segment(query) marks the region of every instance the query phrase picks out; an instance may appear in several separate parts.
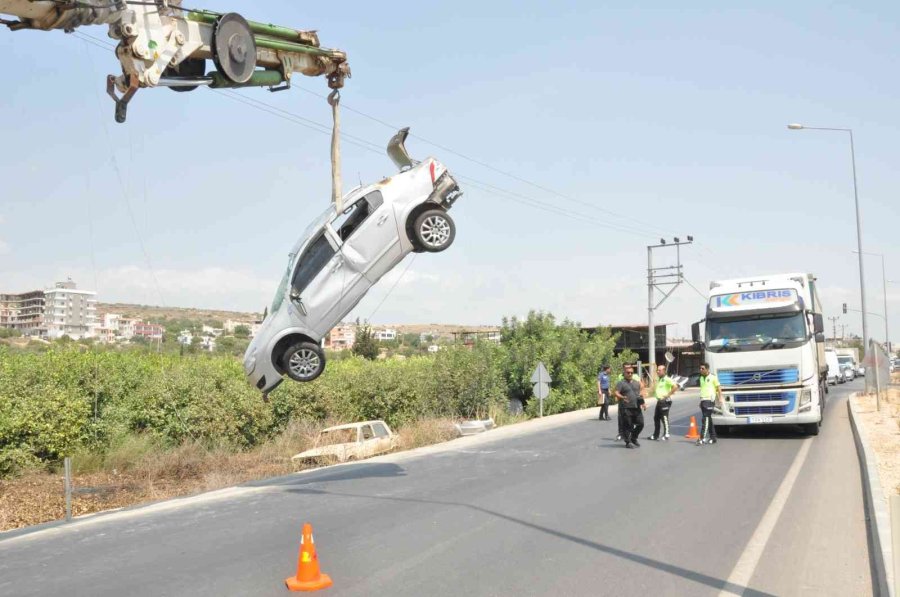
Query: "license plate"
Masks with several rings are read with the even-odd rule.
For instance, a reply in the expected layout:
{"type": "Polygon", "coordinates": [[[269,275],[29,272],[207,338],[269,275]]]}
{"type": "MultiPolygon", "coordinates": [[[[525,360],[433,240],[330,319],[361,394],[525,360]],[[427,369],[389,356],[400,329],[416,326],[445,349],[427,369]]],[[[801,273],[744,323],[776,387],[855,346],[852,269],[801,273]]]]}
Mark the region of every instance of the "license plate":
{"type": "Polygon", "coordinates": [[[772,423],[774,419],[771,417],[762,417],[756,416],[758,417],[749,417],[748,423],[751,424],[772,423]]]}

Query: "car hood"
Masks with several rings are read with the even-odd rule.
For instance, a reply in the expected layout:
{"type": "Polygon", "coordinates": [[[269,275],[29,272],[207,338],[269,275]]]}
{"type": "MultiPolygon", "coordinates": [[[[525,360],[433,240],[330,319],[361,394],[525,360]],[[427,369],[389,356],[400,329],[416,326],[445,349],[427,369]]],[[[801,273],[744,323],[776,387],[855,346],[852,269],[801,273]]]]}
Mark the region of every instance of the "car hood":
{"type": "Polygon", "coordinates": [[[345,457],[348,453],[352,453],[357,444],[335,444],[311,449],[300,453],[292,457],[292,459],[313,458],[327,456],[333,456],[340,459],[345,457]]]}

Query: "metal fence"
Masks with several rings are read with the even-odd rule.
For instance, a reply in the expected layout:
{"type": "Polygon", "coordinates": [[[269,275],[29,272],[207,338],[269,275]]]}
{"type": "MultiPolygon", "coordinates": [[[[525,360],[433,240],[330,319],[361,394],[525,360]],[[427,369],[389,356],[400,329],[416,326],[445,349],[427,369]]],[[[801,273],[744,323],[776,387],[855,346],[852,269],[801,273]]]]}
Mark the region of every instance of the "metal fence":
{"type": "Polygon", "coordinates": [[[881,398],[885,396],[890,382],[890,357],[884,346],[871,340],[864,359],[865,369],[865,384],[867,393],[875,393],[877,397],[878,409],[880,409],[881,398]]]}

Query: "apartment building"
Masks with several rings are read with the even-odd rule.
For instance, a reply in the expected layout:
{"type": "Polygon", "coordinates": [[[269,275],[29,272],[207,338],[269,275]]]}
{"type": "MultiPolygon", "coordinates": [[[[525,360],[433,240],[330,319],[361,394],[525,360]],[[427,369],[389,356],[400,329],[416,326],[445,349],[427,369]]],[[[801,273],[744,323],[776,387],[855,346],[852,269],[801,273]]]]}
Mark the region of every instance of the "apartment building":
{"type": "Polygon", "coordinates": [[[94,336],[99,325],[96,308],[97,300],[95,291],[81,290],[77,289],[75,282],[70,279],[64,282],[57,282],[54,288],[44,291],[43,335],[51,339],[66,336],[76,339],[94,336]]]}
{"type": "Polygon", "coordinates": [[[29,292],[16,294],[0,294],[0,327],[17,330],[24,335],[39,335],[43,327],[45,298],[43,290],[38,290],[29,292]]]}
{"type": "Polygon", "coordinates": [[[158,340],[162,339],[165,331],[164,327],[158,324],[148,323],[140,321],[135,321],[133,324],[133,336],[142,337],[153,340],[158,340]]]}
{"type": "Polygon", "coordinates": [[[375,340],[382,341],[392,341],[397,339],[398,335],[397,331],[394,329],[382,329],[375,331],[375,340]]]}
{"type": "Polygon", "coordinates": [[[334,350],[341,350],[350,349],[354,346],[356,337],[355,328],[353,325],[339,324],[326,335],[324,342],[324,347],[334,350]]]}

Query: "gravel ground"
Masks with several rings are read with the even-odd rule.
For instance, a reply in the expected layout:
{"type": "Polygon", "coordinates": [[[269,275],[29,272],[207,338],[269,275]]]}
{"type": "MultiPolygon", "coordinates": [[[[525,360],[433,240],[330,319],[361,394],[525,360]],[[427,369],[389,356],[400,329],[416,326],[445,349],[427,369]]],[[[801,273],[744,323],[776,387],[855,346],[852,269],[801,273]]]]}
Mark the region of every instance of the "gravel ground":
{"type": "Polygon", "coordinates": [[[889,390],[887,399],[883,400],[881,412],[876,411],[876,401],[874,396],[857,395],[854,399],[860,415],[860,420],[869,442],[876,452],[878,463],[879,477],[886,501],[890,495],[900,494],[900,388],[893,387],[889,390]]]}

